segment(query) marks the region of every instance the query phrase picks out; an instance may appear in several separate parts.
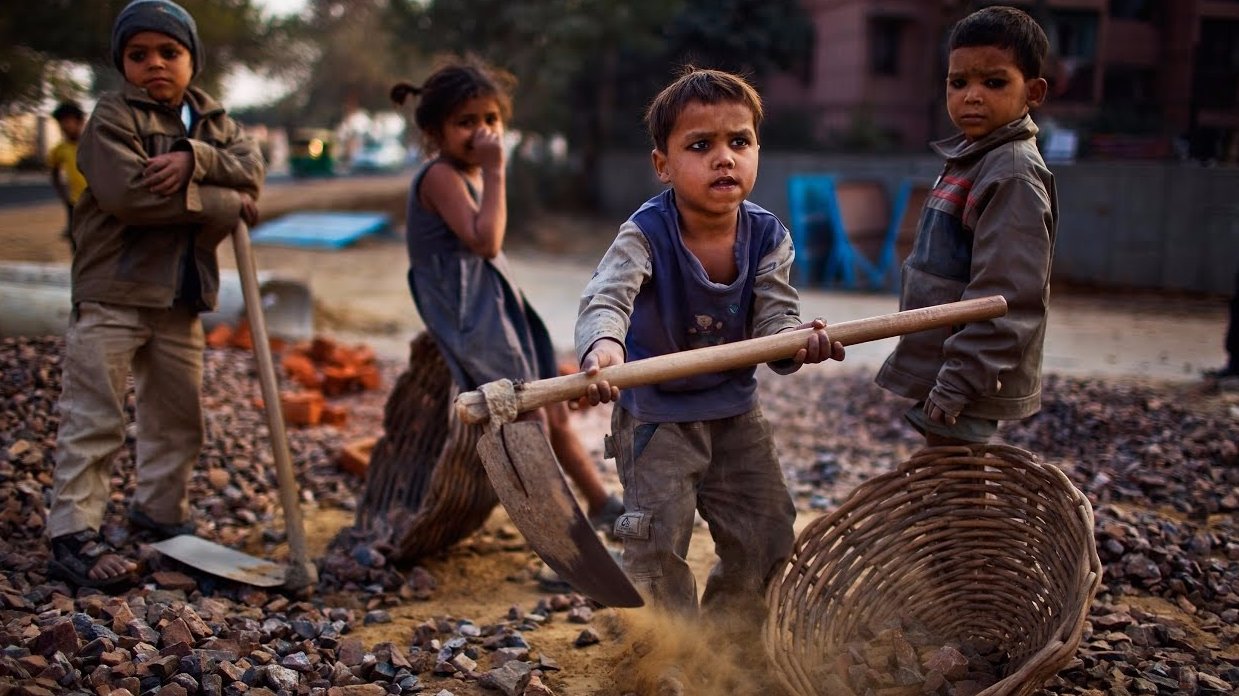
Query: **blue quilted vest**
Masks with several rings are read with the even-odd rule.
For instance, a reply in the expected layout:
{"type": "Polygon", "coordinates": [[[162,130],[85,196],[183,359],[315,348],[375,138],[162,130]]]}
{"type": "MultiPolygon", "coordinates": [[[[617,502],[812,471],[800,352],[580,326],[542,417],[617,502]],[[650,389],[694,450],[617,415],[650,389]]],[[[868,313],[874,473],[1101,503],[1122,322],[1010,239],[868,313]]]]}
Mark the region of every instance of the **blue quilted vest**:
{"type": "MultiPolygon", "coordinates": [[[[747,200],[740,208],[734,249],[739,272],[735,281],[725,286],[710,281],[698,259],[682,243],[673,193],[670,189],[644,203],[630,218],[647,238],[652,256],[652,276],[636,297],[626,342],[628,361],[751,338],[753,287],[760,260],[776,248],[788,231],[774,215],[747,200]]],[[[642,422],[692,422],[737,416],[751,410],[756,404],[755,367],[723,371],[621,391],[620,404],[642,422]]]]}

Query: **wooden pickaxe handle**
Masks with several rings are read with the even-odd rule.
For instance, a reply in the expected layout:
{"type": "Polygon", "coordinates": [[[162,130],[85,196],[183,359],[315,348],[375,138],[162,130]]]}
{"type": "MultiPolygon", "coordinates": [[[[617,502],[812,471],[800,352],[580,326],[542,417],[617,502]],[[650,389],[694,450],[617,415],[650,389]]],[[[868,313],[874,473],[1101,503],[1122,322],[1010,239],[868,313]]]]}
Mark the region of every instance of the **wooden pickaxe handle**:
{"type": "MultiPolygon", "coordinates": [[[[592,378],[582,372],[520,384],[516,389],[517,411],[521,413],[551,404],[583,397],[589,384],[604,380],[621,389],[644,386],[706,373],[719,372],[790,358],[803,348],[812,329],[801,329],[768,336],[651,357],[605,368],[592,378]]],[[[994,295],[828,325],[827,330],[830,339],[846,346],[942,327],[1003,316],[1008,309],[1003,296],[994,295]]],[[[464,422],[474,424],[489,420],[490,414],[485,398],[480,390],[461,393],[456,400],[457,413],[464,422]]]]}

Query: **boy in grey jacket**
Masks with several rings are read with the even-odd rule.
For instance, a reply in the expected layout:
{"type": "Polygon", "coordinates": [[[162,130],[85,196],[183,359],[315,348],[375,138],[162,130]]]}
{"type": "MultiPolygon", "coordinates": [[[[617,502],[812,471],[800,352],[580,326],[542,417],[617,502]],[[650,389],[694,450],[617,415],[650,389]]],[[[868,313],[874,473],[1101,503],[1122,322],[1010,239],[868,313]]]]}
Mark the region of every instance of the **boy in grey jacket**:
{"type": "Polygon", "coordinates": [[[922,211],[914,246],[903,267],[901,309],[910,309],[999,293],[1006,298],[1009,313],[998,319],[905,335],[877,374],[877,384],[895,393],[918,401],[905,415],[930,446],[986,442],[997,430],[997,421],[1026,418],[1040,410],[1041,369],[1051,266],[1058,211],[1054,181],[1035,145],[1036,128],[1028,113],[1046,97],[1047,83],[1040,75],[1049,45],[1045,34],[1029,15],[1011,7],[993,6],[964,17],[952,30],[946,91],[948,112],[960,134],[932,145],[947,161],[922,211]]]}
{"type": "Polygon", "coordinates": [[[219,281],[215,247],[243,220],[251,224],[257,220],[256,200],[265,169],[259,151],[215,100],[189,84],[202,65],[202,50],[192,16],[170,0],[134,0],[119,13],[112,30],[112,59],[126,79],[122,92],[102,95],[80,141],[78,163],[89,184],[75,210],[72,233],[76,248],[72,266],[72,314],[66,338],[52,502],[46,523],[52,551],[49,574],[77,585],[110,588],[133,582],[137,565],[108,547],[99,533],[108,500],[111,460],[125,442],[124,407],[128,372],[134,375],[137,429],[135,490],[129,509],[129,522],[161,538],[195,530],[188,516],[187,484],[204,438],[200,400],[204,339],[199,313],[214,309],[219,281]]]}

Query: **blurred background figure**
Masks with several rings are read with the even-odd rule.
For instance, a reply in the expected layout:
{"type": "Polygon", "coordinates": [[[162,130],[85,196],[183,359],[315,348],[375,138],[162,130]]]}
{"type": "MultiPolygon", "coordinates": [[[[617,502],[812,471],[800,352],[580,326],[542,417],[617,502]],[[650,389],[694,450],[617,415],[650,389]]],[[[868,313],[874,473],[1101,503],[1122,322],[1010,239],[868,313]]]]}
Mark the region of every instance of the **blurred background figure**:
{"type": "Polygon", "coordinates": [[[1235,275],[1235,286],[1230,299],[1228,323],[1224,345],[1228,358],[1226,363],[1223,367],[1205,372],[1206,379],[1214,380],[1221,386],[1239,386],[1239,267],[1235,275]]]}
{"type": "Polygon", "coordinates": [[[59,104],[51,114],[59,126],[62,138],[50,151],[47,160],[52,186],[66,207],[66,224],[63,234],[64,238],[72,244],[70,232],[72,225],[73,208],[86,187],[86,180],[77,167],[77,153],[78,143],[85,124],[85,115],[81,107],[74,101],[66,101],[59,104]]]}

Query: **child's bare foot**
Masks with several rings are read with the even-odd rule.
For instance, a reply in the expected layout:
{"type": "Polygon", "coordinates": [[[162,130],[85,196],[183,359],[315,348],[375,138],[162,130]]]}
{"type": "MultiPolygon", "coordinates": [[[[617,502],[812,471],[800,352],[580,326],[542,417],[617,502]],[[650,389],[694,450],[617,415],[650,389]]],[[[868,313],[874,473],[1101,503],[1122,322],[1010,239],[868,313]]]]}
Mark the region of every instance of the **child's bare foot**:
{"type": "Polygon", "coordinates": [[[98,532],[93,529],[56,537],[51,540],[52,557],[48,564],[49,575],[76,585],[101,589],[113,589],[135,583],[138,564],[121,556],[102,540],[98,532]]]}

